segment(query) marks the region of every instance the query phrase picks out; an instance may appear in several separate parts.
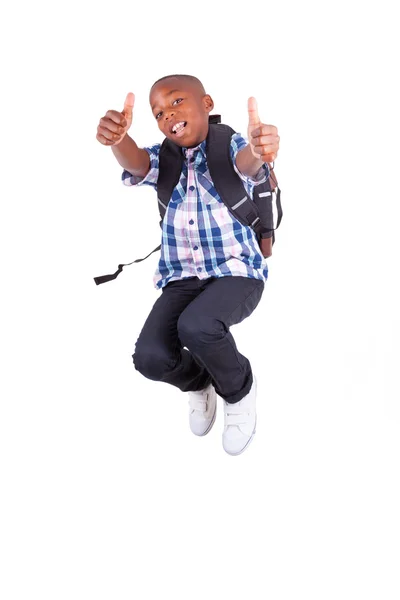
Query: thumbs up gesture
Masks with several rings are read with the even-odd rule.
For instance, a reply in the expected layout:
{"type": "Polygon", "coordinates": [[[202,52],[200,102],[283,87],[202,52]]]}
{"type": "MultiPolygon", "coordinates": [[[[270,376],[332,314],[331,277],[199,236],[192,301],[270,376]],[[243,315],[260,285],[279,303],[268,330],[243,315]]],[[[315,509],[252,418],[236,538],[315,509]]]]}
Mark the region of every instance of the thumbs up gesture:
{"type": "Polygon", "coordinates": [[[258,114],[257,102],[253,96],[248,99],[248,109],[249,121],[247,135],[253,156],[263,162],[268,163],[275,161],[279,148],[279,137],[277,128],[275,126],[262,123],[258,114]]]}
{"type": "Polygon", "coordinates": [[[132,115],[135,98],[134,94],[130,91],[127,95],[122,112],[111,110],[107,111],[106,115],[100,119],[99,126],[98,124],[96,139],[104,145],[118,145],[124,138],[132,123],[132,115]]]}

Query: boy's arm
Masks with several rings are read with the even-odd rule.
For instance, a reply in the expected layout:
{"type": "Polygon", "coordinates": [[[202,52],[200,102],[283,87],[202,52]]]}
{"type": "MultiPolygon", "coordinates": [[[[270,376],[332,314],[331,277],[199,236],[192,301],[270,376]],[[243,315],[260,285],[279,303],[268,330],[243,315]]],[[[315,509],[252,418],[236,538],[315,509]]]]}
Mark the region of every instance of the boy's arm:
{"type": "Polygon", "coordinates": [[[274,170],[274,163],[265,163],[258,159],[254,157],[252,153],[249,145],[239,151],[236,157],[236,165],[240,172],[244,175],[253,179],[255,179],[258,172],[261,167],[265,164],[269,169],[269,177],[271,188],[274,189],[279,186],[278,184],[274,170]]]}
{"type": "Polygon", "coordinates": [[[121,166],[127,171],[133,175],[144,178],[148,172],[150,167],[150,158],[147,151],[138,147],[134,140],[127,134],[126,134],[122,141],[117,145],[110,146],[115,157],[121,166]]]}
{"type": "Polygon", "coordinates": [[[251,178],[255,178],[260,169],[265,163],[259,159],[256,158],[251,151],[250,143],[246,147],[239,151],[236,157],[236,163],[237,167],[242,174],[246,176],[251,178]]]}

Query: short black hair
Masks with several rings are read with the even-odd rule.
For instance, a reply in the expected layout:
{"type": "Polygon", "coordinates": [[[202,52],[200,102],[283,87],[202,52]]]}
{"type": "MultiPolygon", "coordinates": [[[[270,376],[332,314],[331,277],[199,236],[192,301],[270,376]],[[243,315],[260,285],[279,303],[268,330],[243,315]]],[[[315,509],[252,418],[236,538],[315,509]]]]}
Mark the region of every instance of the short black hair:
{"type": "Polygon", "coordinates": [[[188,82],[196,85],[199,89],[201,93],[206,94],[204,87],[201,81],[196,77],[191,75],[183,74],[175,74],[171,75],[165,76],[159,79],[155,82],[153,84],[151,89],[157,84],[162,81],[172,78],[176,78],[188,81],[188,82]]]}

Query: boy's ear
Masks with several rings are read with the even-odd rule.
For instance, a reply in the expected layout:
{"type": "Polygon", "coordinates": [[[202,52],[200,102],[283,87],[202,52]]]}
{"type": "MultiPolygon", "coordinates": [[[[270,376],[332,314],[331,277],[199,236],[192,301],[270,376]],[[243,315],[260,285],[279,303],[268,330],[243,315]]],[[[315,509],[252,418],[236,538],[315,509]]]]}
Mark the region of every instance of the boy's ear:
{"type": "Polygon", "coordinates": [[[203,101],[206,111],[209,112],[214,109],[214,103],[210,95],[209,96],[208,94],[203,97],[203,101]]]}

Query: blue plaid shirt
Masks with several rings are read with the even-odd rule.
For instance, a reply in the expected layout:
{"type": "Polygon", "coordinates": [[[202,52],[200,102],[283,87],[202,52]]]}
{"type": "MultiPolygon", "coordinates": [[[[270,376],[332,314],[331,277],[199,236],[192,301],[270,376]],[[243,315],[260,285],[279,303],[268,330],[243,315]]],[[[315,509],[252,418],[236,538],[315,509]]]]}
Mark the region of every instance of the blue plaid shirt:
{"type": "MultiPolygon", "coordinates": [[[[185,159],[179,181],[174,189],[163,220],[160,261],[153,280],[156,288],[162,288],[170,281],[195,276],[201,279],[212,277],[235,276],[243,276],[266,281],[268,274],[266,261],[261,252],[254,232],[251,227],[243,225],[232,215],[219,196],[213,184],[207,165],[205,148],[206,140],[194,148],[181,148],[185,159]]],[[[230,153],[235,170],[241,178],[250,197],[252,198],[254,186],[264,182],[270,174],[268,164],[263,165],[254,179],[241,174],[236,166],[236,154],[248,144],[239,133],[234,133],[231,139],[230,153]]],[[[160,143],[144,148],[150,155],[150,169],[144,178],[137,177],[125,170],[121,173],[124,185],[131,186],[147,184],[157,189],[160,143]]]]}

